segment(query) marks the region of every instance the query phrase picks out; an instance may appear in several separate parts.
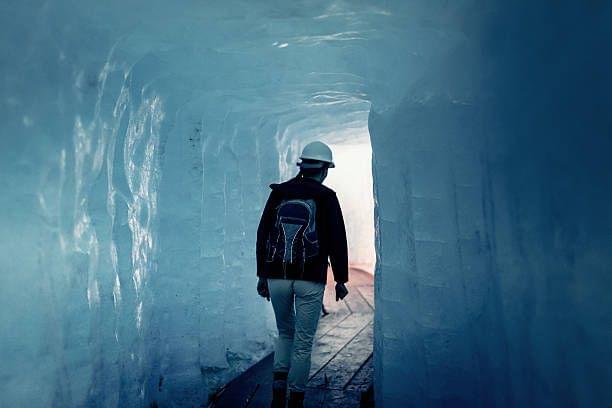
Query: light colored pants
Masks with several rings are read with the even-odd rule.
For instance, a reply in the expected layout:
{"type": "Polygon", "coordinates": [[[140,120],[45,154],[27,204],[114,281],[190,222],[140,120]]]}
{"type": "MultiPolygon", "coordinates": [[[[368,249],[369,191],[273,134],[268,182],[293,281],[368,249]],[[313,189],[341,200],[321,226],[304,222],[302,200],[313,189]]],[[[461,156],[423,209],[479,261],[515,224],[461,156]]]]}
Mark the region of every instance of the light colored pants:
{"type": "Polygon", "coordinates": [[[325,284],[311,281],[283,279],[268,279],[268,285],[279,334],[275,344],[273,371],[278,372],[288,372],[288,387],[290,391],[305,391],[305,387],[308,380],[311,363],[311,354],[313,342],[320,316],[325,284]]]}

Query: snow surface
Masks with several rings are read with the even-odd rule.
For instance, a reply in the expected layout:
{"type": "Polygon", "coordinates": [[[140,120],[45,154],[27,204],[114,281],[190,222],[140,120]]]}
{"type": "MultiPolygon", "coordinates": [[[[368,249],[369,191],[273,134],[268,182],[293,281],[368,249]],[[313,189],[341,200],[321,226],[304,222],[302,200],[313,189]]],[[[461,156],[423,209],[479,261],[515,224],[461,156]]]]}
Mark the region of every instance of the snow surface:
{"type": "Polygon", "coordinates": [[[293,174],[302,145],[317,138],[335,145],[367,143],[366,125],[372,139],[377,262],[376,269],[375,381],[377,406],[606,406],[611,404],[612,320],[611,274],[612,256],[610,79],[611,6],[604,2],[355,1],[178,1],[4,0],[0,6],[0,243],[0,395],[7,406],[200,406],[218,388],[271,351],[275,332],[271,307],[255,291],[254,233],[271,183],[293,174]]]}

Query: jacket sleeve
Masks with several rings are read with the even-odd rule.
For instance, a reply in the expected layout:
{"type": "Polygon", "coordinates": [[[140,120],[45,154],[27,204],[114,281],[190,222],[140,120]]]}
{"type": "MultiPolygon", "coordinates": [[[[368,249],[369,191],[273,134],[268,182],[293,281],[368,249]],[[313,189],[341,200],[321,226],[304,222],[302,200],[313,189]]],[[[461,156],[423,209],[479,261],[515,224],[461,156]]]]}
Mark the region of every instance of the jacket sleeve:
{"type": "Polygon", "coordinates": [[[277,194],[272,190],[268,198],[263,211],[262,214],[257,231],[256,250],[257,274],[258,277],[265,277],[264,266],[265,260],[266,242],[269,231],[270,219],[272,211],[277,201],[277,194]]]}
{"type": "Polygon", "coordinates": [[[330,258],[334,279],[338,283],[344,283],[348,281],[348,253],[345,226],[342,213],[336,194],[333,195],[330,201],[330,212],[329,216],[330,228],[330,258]]]}

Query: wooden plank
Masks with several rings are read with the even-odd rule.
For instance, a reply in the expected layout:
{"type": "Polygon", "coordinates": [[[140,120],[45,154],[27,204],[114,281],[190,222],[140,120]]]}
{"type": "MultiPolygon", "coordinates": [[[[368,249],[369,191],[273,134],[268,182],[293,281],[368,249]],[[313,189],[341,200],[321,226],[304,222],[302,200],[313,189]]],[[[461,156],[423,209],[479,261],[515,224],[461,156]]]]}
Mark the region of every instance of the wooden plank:
{"type": "Polygon", "coordinates": [[[319,338],[328,333],[332,329],[345,319],[349,314],[348,310],[344,310],[340,311],[331,312],[325,316],[321,316],[317,328],[316,337],[319,338]]]}
{"type": "Polygon", "coordinates": [[[343,300],[347,305],[347,306],[352,313],[366,313],[373,314],[373,309],[360,293],[359,287],[349,287],[349,292],[347,296],[343,300]]]}
{"type": "MultiPolygon", "coordinates": [[[[256,396],[245,408],[269,408],[271,403],[272,389],[272,384],[260,386],[256,396]]],[[[304,402],[306,407],[321,407],[325,398],[325,392],[320,392],[320,390],[306,389],[304,402]]]]}
{"type": "Polygon", "coordinates": [[[313,387],[324,387],[328,389],[336,389],[341,390],[348,384],[371,355],[373,348],[373,321],[370,320],[366,326],[344,347],[309,381],[308,386],[313,387]]]}
{"type": "Polygon", "coordinates": [[[222,408],[227,407],[249,407],[269,405],[271,398],[272,376],[273,353],[267,356],[246,371],[241,375],[229,382],[221,392],[211,402],[209,406],[222,408]]]}
{"type": "Polygon", "coordinates": [[[371,353],[366,361],[349,382],[345,388],[345,389],[350,390],[357,390],[363,392],[367,390],[373,380],[373,356],[371,353]]]}
{"type": "MultiPolygon", "coordinates": [[[[346,284],[350,292],[363,286],[373,286],[373,275],[355,268],[351,268],[349,271],[349,282],[346,284]]],[[[331,269],[328,272],[328,279],[325,294],[324,301],[327,307],[331,309],[335,308],[335,283],[331,277],[331,269]]]]}
{"type": "MultiPolygon", "coordinates": [[[[313,351],[309,387],[306,392],[305,407],[342,407],[359,406],[360,392],[372,382],[373,365],[371,356],[373,307],[374,289],[372,283],[372,276],[364,272],[351,269],[349,285],[350,296],[339,302],[335,301],[334,281],[329,279],[324,295],[324,303],[329,314],[320,319],[313,351]],[[319,381],[319,387],[327,374],[330,381],[328,386],[334,389],[313,388],[319,381]]],[[[217,407],[268,407],[271,399],[273,353],[227,384],[210,406],[217,407]]]]}
{"type": "Polygon", "coordinates": [[[357,288],[360,294],[370,306],[373,310],[375,308],[374,297],[374,288],[371,284],[367,286],[361,286],[357,288]]]}
{"type": "Polygon", "coordinates": [[[372,315],[356,314],[351,314],[326,334],[320,338],[316,339],[313,348],[311,363],[311,368],[310,375],[312,376],[342,349],[348,341],[354,337],[358,333],[371,321],[372,315]]]}
{"type": "Polygon", "coordinates": [[[324,394],[324,399],[322,402],[321,407],[328,408],[340,408],[355,407],[355,408],[360,406],[360,392],[355,391],[331,390],[327,390],[324,394]]]}

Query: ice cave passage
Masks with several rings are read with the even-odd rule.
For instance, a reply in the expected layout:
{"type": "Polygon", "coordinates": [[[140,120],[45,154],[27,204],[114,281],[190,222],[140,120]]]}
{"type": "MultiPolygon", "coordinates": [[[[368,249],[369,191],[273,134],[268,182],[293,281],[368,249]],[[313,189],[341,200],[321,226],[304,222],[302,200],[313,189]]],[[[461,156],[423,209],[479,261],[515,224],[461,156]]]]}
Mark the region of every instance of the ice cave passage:
{"type": "Polygon", "coordinates": [[[255,291],[255,230],[271,183],[293,174],[298,153],[305,143],[320,138],[335,146],[337,155],[373,174],[371,183],[357,176],[347,191],[371,188],[371,218],[363,224],[364,250],[352,253],[353,261],[371,265],[375,281],[374,354],[374,392],[377,407],[443,407],[612,406],[612,211],[611,64],[612,4],[607,2],[372,0],[226,1],[4,0],[0,6],[0,389],[2,406],[81,407],[188,407],[205,405],[213,392],[270,353],[275,332],[272,309],[255,291]],[[371,159],[350,159],[361,147],[371,145],[371,159]]]}

